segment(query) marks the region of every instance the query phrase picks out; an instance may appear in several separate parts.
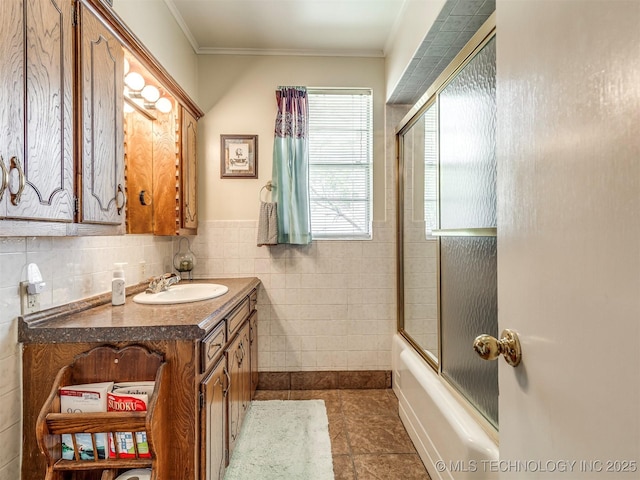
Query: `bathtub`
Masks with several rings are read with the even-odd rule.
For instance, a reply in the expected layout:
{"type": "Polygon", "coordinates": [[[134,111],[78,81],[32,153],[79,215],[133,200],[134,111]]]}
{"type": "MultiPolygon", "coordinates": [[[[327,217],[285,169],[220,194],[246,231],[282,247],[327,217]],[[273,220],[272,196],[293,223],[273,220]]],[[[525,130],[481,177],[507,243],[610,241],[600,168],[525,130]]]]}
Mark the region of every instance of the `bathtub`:
{"type": "Polygon", "coordinates": [[[392,354],[393,388],[399,400],[399,412],[403,423],[430,475],[433,480],[496,480],[499,473],[494,471],[499,458],[498,446],[450,389],[441,379],[400,335],[396,334],[393,339],[392,354]]]}

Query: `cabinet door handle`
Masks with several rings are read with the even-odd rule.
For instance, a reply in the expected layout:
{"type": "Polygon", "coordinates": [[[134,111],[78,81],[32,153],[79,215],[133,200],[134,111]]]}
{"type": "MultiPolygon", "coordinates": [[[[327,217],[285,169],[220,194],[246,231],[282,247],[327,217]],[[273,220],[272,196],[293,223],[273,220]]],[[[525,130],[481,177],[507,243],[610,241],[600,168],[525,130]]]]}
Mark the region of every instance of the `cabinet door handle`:
{"type": "Polygon", "coordinates": [[[4,192],[7,187],[9,183],[9,172],[6,167],[4,163],[4,160],[2,156],[0,156],[0,165],[2,180],[2,184],[0,190],[0,202],[4,196],[4,192]]]}
{"type": "Polygon", "coordinates": [[[244,347],[244,342],[240,343],[240,348],[242,352],[241,363],[244,360],[245,354],[246,353],[244,347]]]}
{"type": "Polygon", "coordinates": [[[18,157],[13,156],[10,161],[10,167],[9,171],[14,169],[18,171],[19,184],[18,189],[16,193],[11,192],[11,187],[10,189],[11,201],[14,206],[17,206],[20,202],[23,191],[25,187],[26,183],[24,172],[17,158],[18,157]]]}
{"type": "Polygon", "coordinates": [[[227,379],[227,385],[225,389],[223,391],[223,396],[226,397],[229,391],[231,384],[231,378],[227,369],[226,367],[227,366],[223,367],[223,371],[227,379]]]}
{"type": "Polygon", "coordinates": [[[120,215],[126,203],[126,197],[122,184],[118,184],[117,188],[116,199],[117,214],[120,215]],[[118,201],[118,197],[121,195],[122,202],[120,204],[118,201]]]}

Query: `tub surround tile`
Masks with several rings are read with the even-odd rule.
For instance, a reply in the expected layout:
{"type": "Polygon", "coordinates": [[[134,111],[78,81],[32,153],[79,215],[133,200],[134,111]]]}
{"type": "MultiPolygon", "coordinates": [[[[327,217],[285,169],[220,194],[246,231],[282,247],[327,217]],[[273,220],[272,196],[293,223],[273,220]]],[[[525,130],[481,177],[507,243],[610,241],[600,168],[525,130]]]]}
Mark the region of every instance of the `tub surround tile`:
{"type": "Polygon", "coordinates": [[[289,390],[257,390],[253,399],[259,401],[276,400],[289,400],[289,390]]]}

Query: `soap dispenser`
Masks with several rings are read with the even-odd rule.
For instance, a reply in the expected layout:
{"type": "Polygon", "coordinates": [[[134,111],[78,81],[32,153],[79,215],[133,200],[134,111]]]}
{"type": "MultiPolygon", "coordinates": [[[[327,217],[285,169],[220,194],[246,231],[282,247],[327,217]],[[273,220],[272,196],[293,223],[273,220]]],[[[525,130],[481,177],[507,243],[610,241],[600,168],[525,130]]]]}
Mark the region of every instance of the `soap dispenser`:
{"type": "Polygon", "coordinates": [[[113,273],[112,286],[112,305],[116,306],[125,304],[125,288],[124,267],[127,263],[114,263],[115,269],[113,273]]]}

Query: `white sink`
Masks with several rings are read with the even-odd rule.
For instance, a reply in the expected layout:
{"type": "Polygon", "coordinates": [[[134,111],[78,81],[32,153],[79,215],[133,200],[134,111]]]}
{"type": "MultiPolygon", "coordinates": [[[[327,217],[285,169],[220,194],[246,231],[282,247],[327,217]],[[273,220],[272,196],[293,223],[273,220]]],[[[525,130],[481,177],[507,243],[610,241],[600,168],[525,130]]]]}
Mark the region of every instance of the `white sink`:
{"type": "Polygon", "coordinates": [[[143,292],[133,297],[134,302],[142,304],[173,304],[193,302],[210,299],[223,295],[228,292],[228,287],[223,285],[217,284],[200,283],[198,284],[179,284],[171,286],[165,291],[154,294],[143,292]]]}

